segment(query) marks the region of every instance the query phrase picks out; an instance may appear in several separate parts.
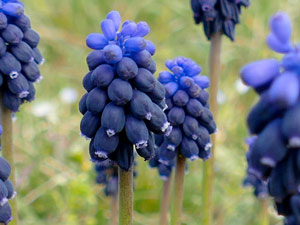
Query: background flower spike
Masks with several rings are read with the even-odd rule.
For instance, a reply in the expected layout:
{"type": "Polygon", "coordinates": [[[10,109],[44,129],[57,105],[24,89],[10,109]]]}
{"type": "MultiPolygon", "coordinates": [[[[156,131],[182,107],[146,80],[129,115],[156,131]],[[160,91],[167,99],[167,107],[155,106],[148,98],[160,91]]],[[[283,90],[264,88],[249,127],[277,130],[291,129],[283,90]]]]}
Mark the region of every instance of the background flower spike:
{"type": "Polygon", "coordinates": [[[247,181],[250,175],[260,183],[262,182],[267,185],[269,194],[274,200],[278,214],[285,217],[284,225],[300,224],[299,207],[299,189],[300,181],[298,177],[300,172],[299,161],[300,147],[299,134],[300,129],[299,118],[299,96],[300,92],[299,85],[299,78],[300,72],[299,68],[300,56],[298,47],[293,45],[290,40],[292,32],[289,18],[287,14],[280,12],[271,17],[270,22],[270,28],[271,32],[268,37],[267,41],[269,48],[279,53],[284,54],[283,58],[279,63],[272,59],[262,60],[246,65],[241,71],[242,78],[246,84],[253,87],[260,95],[260,100],[253,108],[249,114],[248,119],[248,127],[251,134],[255,134],[258,137],[249,142],[249,152],[247,153],[248,169],[247,181]],[[252,65],[259,65],[263,68],[264,74],[256,70],[252,65]]]}

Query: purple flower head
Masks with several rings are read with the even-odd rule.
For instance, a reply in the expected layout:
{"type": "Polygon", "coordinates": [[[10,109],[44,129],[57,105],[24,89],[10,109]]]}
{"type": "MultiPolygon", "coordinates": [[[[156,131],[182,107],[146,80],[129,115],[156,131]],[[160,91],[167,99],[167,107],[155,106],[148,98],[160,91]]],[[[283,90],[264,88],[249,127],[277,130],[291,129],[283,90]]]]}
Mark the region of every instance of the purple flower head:
{"type": "Polygon", "coordinates": [[[285,224],[300,224],[299,212],[300,204],[299,190],[300,182],[297,177],[300,171],[300,150],[300,85],[300,61],[299,46],[293,46],[290,40],[292,32],[289,16],[281,12],[274,15],[270,21],[270,26],[271,32],[267,38],[267,43],[270,48],[278,53],[284,54],[283,59],[280,61],[273,59],[266,59],[251,63],[243,67],[241,71],[241,76],[246,85],[252,86],[259,95],[260,93],[260,99],[250,112],[247,120],[249,132],[256,135],[249,143],[249,150],[247,154],[248,168],[247,183],[254,183],[249,181],[251,175],[260,182],[267,183],[269,195],[274,198],[278,213],[286,217],[285,224]]]}
{"type": "Polygon", "coordinates": [[[166,166],[159,166],[161,177],[163,172],[170,171],[175,159],[176,155],[180,154],[193,161],[199,158],[206,160],[210,157],[210,151],[211,145],[210,138],[210,134],[216,132],[216,125],[208,105],[208,94],[206,90],[210,85],[210,81],[208,77],[200,74],[202,70],[200,66],[197,63],[190,59],[182,57],[178,57],[172,60],[168,60],[165,64],[169,71],[162,71],[159,75],[158,80],[165,86],[166,92],[166,102],[168,106],[165,111],[169,122],[170,122],[173,127],[172,131],[163,136],[154,136],[157,150],[156,161],[166,166]]]}
{"type": "Polygon", "coordinates": [[[82,136],[91,139],[90,146],[90,154],[92,162],[101,162],[109,158],[113,161],[121,168],[125,170],[129,170],[133,163],[133,157],[135,152],[146,160],[148,160],[154,157],[154,140],[153,133],[162,134],[168,133],[172,129],[163,111],[167,106],[165,100],[165,87],[155,79],[154,74],[156,70],[156,64],[152,57],[156,50],[154,44],[150,41],[143,38],[150,32],[149,25],[145,22],[136,23],[132,21],[125,21],[121,26],[121,19],[120,15],[117,11],[113,11],[108,14],[106,19],[100,23],[103,34],[95,33],[88,35],[86,42],[87,46],[94,50],[87,56],[87,62],[89,70],[83,80],[83,86],[87,92],[82,97],[79,103],[79,109],[83,116],[80,126],[82,136]]]}
{"type": "Polygon", "coordinates": [[[37,32],[32,29],[30,20],[24,13],[24,4],[17,0],[12,0],[6,1],[2,0],[0,3],[0,29],[1,33],[0,38],[0,70],[1,74],[0,83],[0,87],[2,87],[4,105],[13,112],[19,111],[19,108],[22,103],[33,101],[35,96],[35,92],[34,83],[40,81],[42,77],[39,70],[39,66],[45,61],[38,48],[40,38],[37,32]]]}
{"type": "Polygon", "coordinates": [[[213,34],[217,32],[222,32],[233,41],[235,34],[235,25],[239,23],[239,16],[241,12],[241,7],[249,7],[250,1],[248,0],[191,0],[191,4],[194,15],[194,19],[196,24],[203,23],[205,34],[209,40],[213,34]]]}

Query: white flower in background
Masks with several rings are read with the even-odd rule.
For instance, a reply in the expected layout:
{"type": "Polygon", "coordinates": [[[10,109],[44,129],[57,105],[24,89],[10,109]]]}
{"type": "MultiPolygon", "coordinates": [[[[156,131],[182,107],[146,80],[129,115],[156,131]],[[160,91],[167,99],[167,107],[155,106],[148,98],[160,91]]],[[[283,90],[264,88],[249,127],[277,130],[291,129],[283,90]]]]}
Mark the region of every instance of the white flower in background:
{"type": "Polygon", "coordinates": [[[63,102],[68,104],[72,104],[76,102],[78,97],[78,93],[75,89],[71,88],[65,88],[60,91],[60,98],[63,102]]]}
{"type": "Polygon", "coordinates": [[[32,113],[37,117],[47,117],[52,115],[55,114],[56,109],[55,108],[54,104],[53,104],[50,102],[37,102],[33,105],[32,109],[32,113]]]}
{"type": "Polygon", "coordinates": [[[219,90],[217,94],[217,101],[219,105],[221,105],[225,103],[227,99],[227,98],[224,92],[223,92],[219,90]]]}
{"type": "Polygon", "coordinates": [[[247,93],[250,89],[251,88],[247,86],[241,81],[243,80],[239,79],[237,81],[236,79],[235,86],[235,87],[237,91],[239,94],[243,94],[247,93]]]}

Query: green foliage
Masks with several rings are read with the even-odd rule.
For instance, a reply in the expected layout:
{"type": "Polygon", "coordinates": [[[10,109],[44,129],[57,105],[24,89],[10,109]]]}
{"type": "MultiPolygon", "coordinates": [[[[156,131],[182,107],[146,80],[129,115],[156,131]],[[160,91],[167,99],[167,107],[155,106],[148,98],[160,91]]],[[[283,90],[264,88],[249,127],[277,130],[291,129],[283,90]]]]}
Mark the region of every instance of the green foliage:
{"type": "MultiPolygon", "coordinates": [[[[15,125],[15,143],[17,167],[18,197],[21,224],[35,224],[84,225],[108,224],[109,218],[110,199],[105,197],[101,188],[94,183],[94,171],[88,155],[88,144],[79,134],[79,124],[81,117],[77,108],[78,101],[73,104],[67,104],[62,101],[59,94],[64,87],[74,88],[81,96],[84,92],[81,81],[87,70],[85,59],[89,51],[85,44],[85,38],[89,33],[100,31],[99,23],[110,10],[119,10],[124,20],[129,19],[138,21],[143,20],[148,22],[152,30],[148,38],[156,44],[158,50],[155,58],[159,71],[164,69],[164,61],[179,55],[190,57],[203,66],[203,73],[207,75],[209,46],[201,27],[194,25],[191,11],[188,1],[146,0],[142,1],[130,0],[119,1],[115,0],[24,0],[26,12],[32,19],[32,26],[42,35],[41,50],[46,59],[46,64],[41,68],[44,79],[37,87],[37,97],[35,102],[22,106],[21,112],[17,114],[18,119],[15,125]]],[[[236,42],[232,43],[224,37],[222,53],[222,76],[221,89],[226,97],[226,102],[220,106],[218,144],[216,151],[215,218],[217,225],[258,225],[256,218],[259,210],[258,202],[252,195],[251,190],[242,188],[241,184],[246,168],[245,155],[246,147],[243,143],[247,133],[245,122],[246,113],[256,100],[254,93],[238,94],[235,85],[240,68],[248,62],[267,57],[277,57],[266,48],[265,39],[268,29],[268,17],[280,9],[290,13],[295,27],[300,23],[299,8],[296,0],[283,1],[277,0],[252,0],[252,6],[243,12],[241,25],[237,26],[236,42]]],[[[136,180],[134,221],[134,225],[158,225],[161,184],[156,170],[152,170],[139,159],[139,174],[136,180]]],[[[200,160],[190,164],[189,172],[186,177],[184,207],[184,224],[193,225],[199,224],[200,218],[202,170],[203,164],[200,160]]],[[[271,224],[280,224],[280,219],[271,212],[271,224]]],[[[300,32],[296,30],[294,37],[300,37],[300,32]]]]}

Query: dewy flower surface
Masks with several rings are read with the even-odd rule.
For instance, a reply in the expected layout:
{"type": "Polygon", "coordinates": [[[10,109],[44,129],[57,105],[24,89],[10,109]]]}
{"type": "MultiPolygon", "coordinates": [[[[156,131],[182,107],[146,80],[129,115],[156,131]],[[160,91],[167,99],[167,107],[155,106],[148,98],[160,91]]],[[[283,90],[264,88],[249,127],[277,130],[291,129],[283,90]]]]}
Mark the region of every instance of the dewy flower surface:
{"type": "Polygon", "coordinates": [[[40,81],[42,77],[39,70],[39,65],[43,64],[44,60],[38,48],[40,38],[37,32],[32,29],[31,26],[30,20],[24,13],[24,4],[17,0],[2,0],[0,3],[0,29],[1,33],[0,38],[0,85],[2,89],[4,105],[13,112],[18,111],[21,104],[25,102],[34,100],[35,92],[34,83],[40,81]]]}
{"type": "Polygon", "coordinates": [[[299,178],[300,170],[300,97],[300,52],[299,45],[293,45],[291,41],[292,27],[288,15],[284,13],[279,12],[270,19],[270,33],[267,38],[267,43],[270,48],[278,53],[284,54],[283,59],[279,61],[275,59],[266,59],[251,63],[242,68],[241,72],[241,76],[244,82],[249,86],[253,87],[260,96],[260,99],[248,115],[248,126],[250,134],[257,136],[251,141],[250,150],[247,155],[248,159],[248,173],[262,180],[267,181],[269,194],[274,198],[277,210],[280,215],[286,216],[285,224],[289,225],[296,224],[300,224],[300,205],[299,188],[300,182],[299,178]]]}
{"type": "Polygon", "coordinates": [[[209,95],[206,90],[210,85],[209,78],[200,74],[202,69],[192,59],[181,57],[166,61],[166,67],[171,71],[164,71],[160,73],[158,79],[164,86],[166,90],[166,102],[168,107],[165,112],[173,128],[170,134],[163,136],[155,135],[155,145],[158,150],[157,155],[149,164],[153,167],[158,167],[161,176],[164,180],[169,176],[174,163],[176,155],[180,154],[192,161],[200,158],[206,161],[210,156],[210,150],[212,146],[210,140],[210,134],[216,132],[216,125],[209,109],[208,101],[209,95]]]}
{"type": "Polygon", "coordinates": [[[152,57],[155,52],[155,47],[152,42],[143,38],[150,32],[149,25],[145,22],[136,23],[132,21],[126,21],[121,26],[121,19],[120,14],[116,11],[112,11],[107,16],[100,24],[103,34],[97,33],[93,33],[88,36],[86,40],[87,46],[94,50],[87,56],[87,62],[90,72],[83,78],[83,85],[87,92],[82,98],[79,105],[80,112],[84,115],[80,125],[82,135],[91,140],[90,145],[90,153],[92,161],[96,162],[100,162],[109,158],[118,164],[122,169],[127,170],[130,168],[133,162],[133,145],[138,154],[147,160],[153,157],[154,153],[154,136],[153,132],[160,134],[169,133],[172,129],[163,110],[166,106],[165,99],[165,90],[162,84],[155,79],[154,74],[156,70],[156,65],[152,57]]]}
{"type": "Polygon", "coordinates": [[[194,15],[194,19],[196,24],[203,23],[205,33],[208,39],[210,39],[212,35],[217,32],[222,32],[233,41],[235,34],[235,27],[240,21],[239,15],[241,14],[241,10],[242,6],[245,7],[249,6],[250,2],[249,0],[191,0],[191,4],[194,15]]]}

